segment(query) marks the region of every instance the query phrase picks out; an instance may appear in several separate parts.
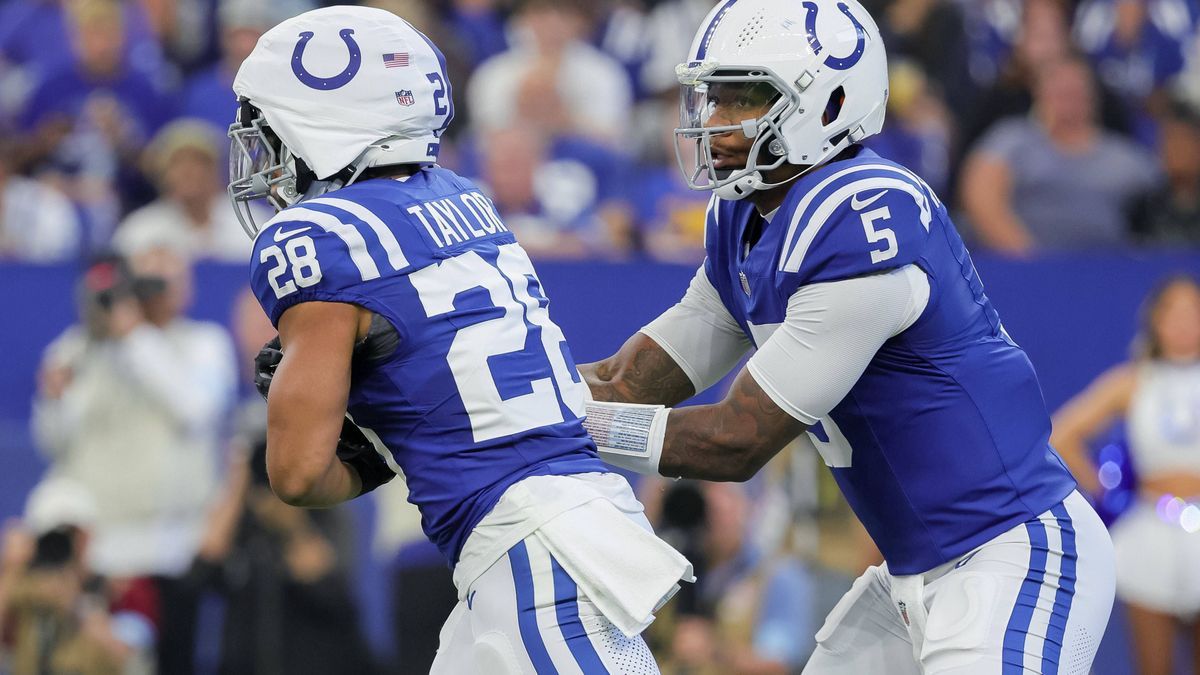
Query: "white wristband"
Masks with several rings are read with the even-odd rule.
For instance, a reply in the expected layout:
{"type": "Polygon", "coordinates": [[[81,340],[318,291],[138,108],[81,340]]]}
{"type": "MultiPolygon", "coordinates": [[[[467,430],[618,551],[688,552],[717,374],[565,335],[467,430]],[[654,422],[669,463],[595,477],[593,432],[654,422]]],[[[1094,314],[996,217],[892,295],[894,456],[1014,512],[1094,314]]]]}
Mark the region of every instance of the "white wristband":
{"type": "Polygon", "coordinates": [[[601,459],[608,463],[640,474],[659,475],[659,467],[665,435],[667,419],[671,409],[660,405],[649,405],[591,401],[586,404],[585,427],[596,443],[601,459]]]}

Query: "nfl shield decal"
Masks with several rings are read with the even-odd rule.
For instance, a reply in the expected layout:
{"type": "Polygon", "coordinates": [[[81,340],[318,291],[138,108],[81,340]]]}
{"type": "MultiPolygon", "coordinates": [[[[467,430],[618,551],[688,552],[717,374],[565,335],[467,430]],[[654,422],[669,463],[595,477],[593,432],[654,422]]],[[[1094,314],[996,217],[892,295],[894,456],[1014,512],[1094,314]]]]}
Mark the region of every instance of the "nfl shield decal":
{"type": "Polygon", "coordinates": [[[412,106],[415,102],[412,90],[401,90],[394,93],[397,103],[402,106],[412,106]]]}

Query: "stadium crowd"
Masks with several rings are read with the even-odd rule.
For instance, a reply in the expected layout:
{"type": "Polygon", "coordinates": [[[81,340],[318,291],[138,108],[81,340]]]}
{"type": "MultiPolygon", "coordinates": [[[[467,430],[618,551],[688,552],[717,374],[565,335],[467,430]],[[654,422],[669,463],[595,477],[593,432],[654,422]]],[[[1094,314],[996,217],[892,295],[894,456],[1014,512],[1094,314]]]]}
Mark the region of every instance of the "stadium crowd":
{"type": "MultiPolygon", "coordinates": [[[[1200,241],[1200,45],[1196,37],[1200,3],[1185,0],[867,0],[889,47],[892,84],[887,129],[867,144],[911,167],[961,211],[960,223],[978,246],[1023,256],[1037,250],[1192,244],[1200,241]]],[[[223,199],[224,133],[236,108],[230,85],[237,67],[265,28],[316,3],[306,0],[10,0],[0,8],[0,181],[0,257],[34,261],[70,259],[155,238],[181,241],[199,258],[240,261],[249,249],[223,199]]],[[[705,195],[688,191],[675,166],[676,85],[672,70],[711,3],[706,0],[513,1],[499,0],[374,0],[376,4],[405,17],[444,47],[458,106],[442,152],[444,164],[484,184],[527,248],[540,257],[646,257],[693,261],[699,256],[705,195]]]]}
{"type": "MultiPolygon", "coordinates": [[[[314,514],[282,505],[264,487],[262,407],[235,404],[234,353],[244,382],[250,359],[272,331],[251,300],[237,310],[237,335],[181,317],[190,293],[189,262],[245,263],[251,247],[226,197],[227,128],[235,112],[232,77],[263,31],[283,19],[324,3],[307,0],[8,0],[0,5],[0,261],[88,263],[80,291],[85,320],[46,349],[33,425],[54,474],[32,494],[24,522],[8,524],[0,564],[0,633],[12,672],[191,672],[197,607],[204,592],[220,593],[227,607],[219,665],[223,672],[368,672],[350,588],[354,553],[343,511],[314,514]],[[235,440],[216,437],[214,417],[239,407],[235,440]],[[119,452],[141,472],[114,476],[99,467],[119,452]],[[99,355],[88,346],[102,338],[123,346],[99,355]],[[181,343],[192,364],[162,356],[181,343]],[[172,400],[184,381],[188,399],[172,400]]],[[[1021,258],[1045,251],[1200,246],[1200,0],[865,0],[891,49],[888,122],[866,145],[914,169],[951,204],[971,246],[1021,258]]],[[[457,117],[443,141],[442,163],[478,181],[534,258],[700,260],[707,193],[690,191],[676,164],[677,85],[673,70],[713,0],[371,0],[427,33],[446,53],[457,117]]],[[[701,584],[684,592],[648,636],[667,673],[796,673],[812,648],[816,624],[846,586],[817,583],[823,572],[807,562],[817,501],[816,458],[797,456],[747,486],[687,484],[643,492],[661,530],[696,563],[701,584]]],[[[455,602],[448,571],[407,515],[385,516],[380,545],[397,558],[393,591],[416,594],[426,616],[398,614],[392,672],[427,672],[441,619],[455,602]]],[[[378,497],[381,512],[405,509],[394,490],[378,497]]]]}

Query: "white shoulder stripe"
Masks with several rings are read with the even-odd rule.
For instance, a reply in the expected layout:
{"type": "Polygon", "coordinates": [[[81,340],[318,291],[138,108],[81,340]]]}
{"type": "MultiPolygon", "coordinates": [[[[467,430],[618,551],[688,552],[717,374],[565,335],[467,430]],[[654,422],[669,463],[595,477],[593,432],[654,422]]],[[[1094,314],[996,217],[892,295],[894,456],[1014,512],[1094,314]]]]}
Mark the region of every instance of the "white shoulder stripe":
{"type": "Polygon", "coordinates": [[[920,177],[907,168],[902,166],[896,166],[895,169],[906,175],[912,180],[924,189],[924,190],[932,200],[935,208],[942,208],[943,203],[932,188],[920,177]]]}
{"type": "MultiPolygon", "coordinates": [[[[932,215],[928,200],[921,190],[914,186],[908,177],[902,174],[897,176],[881,176],[861,179],[838,188],[816,208],[791,251],[781,262],[779,269],[786,272],[798,272],[803,263],[806,253],[822,227],[836,209],[848,198],[860,192],[881,189],[896,189],[911,194],[920,209],[920,220],[925,229],[929,231],[932,215]]],[[[803,212],[798,208],[793,218],[793,224],[797,224],[803,212]]]]}
{"type": "Polygon", "coordinates": [[[797,206],[793,213],[785,239],[785,245],[781,255],[779,265],[781,269],[791,250],[796,237],[796,232],[802,217],[822,190],[834,182],[849,174],[871,170],[896,170],[893,166],[881,164],[863,164],[847,168],[828,176],[806,193],[797,206]]]}
{"type": "Polygon", "coordinates": [[[332,197],[323,197],[306,202],[307,205],[318,204],[330,206],[345,211],[358,218],[368,225],[377,236],[388,257],[388,261],[394,270],[400,270],[410,266],[394,233],[379,217],[362,205],[348,200],[332,197]]]}
{"type": "Polygon", "coordinates": [[[380,277],[380,273],[367,248],[366,242],[360,231],[352,225],[344,223],[335,216],[322,212],[302,207],[294,207],[281,212],[273,222],[309,222],[339,237],[346,244],[352,260],[358,268],[362,280],[366,281],[380,277]]]}

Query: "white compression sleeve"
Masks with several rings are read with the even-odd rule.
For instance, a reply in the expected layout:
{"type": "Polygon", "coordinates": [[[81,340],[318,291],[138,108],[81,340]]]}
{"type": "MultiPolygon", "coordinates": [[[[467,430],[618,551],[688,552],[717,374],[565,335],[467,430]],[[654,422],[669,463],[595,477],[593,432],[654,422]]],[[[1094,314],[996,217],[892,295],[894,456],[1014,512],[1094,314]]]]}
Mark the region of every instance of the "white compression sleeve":
{"type": "Polygon", "coordinates": [[[785,321],[748,362],[747,368],[754,379],[779,407],[807,425],[814,424],[840,402],[855,384],[879,349],[887,340],[910,327],[921,315],[929,300],[929,283],[925,273],[912,264],[886,273],[804,286],[789,298],[785,321]]]}
{"type": "Polygon", "coordinates": [[[702,265],[692,280],[683,298],[640,331],[654,340],[680,367],[687,375],[698,393],[713,385],[726,375],[751,346],[750,341],[724,305],[718,293],[709,280],[702,265]]]}

